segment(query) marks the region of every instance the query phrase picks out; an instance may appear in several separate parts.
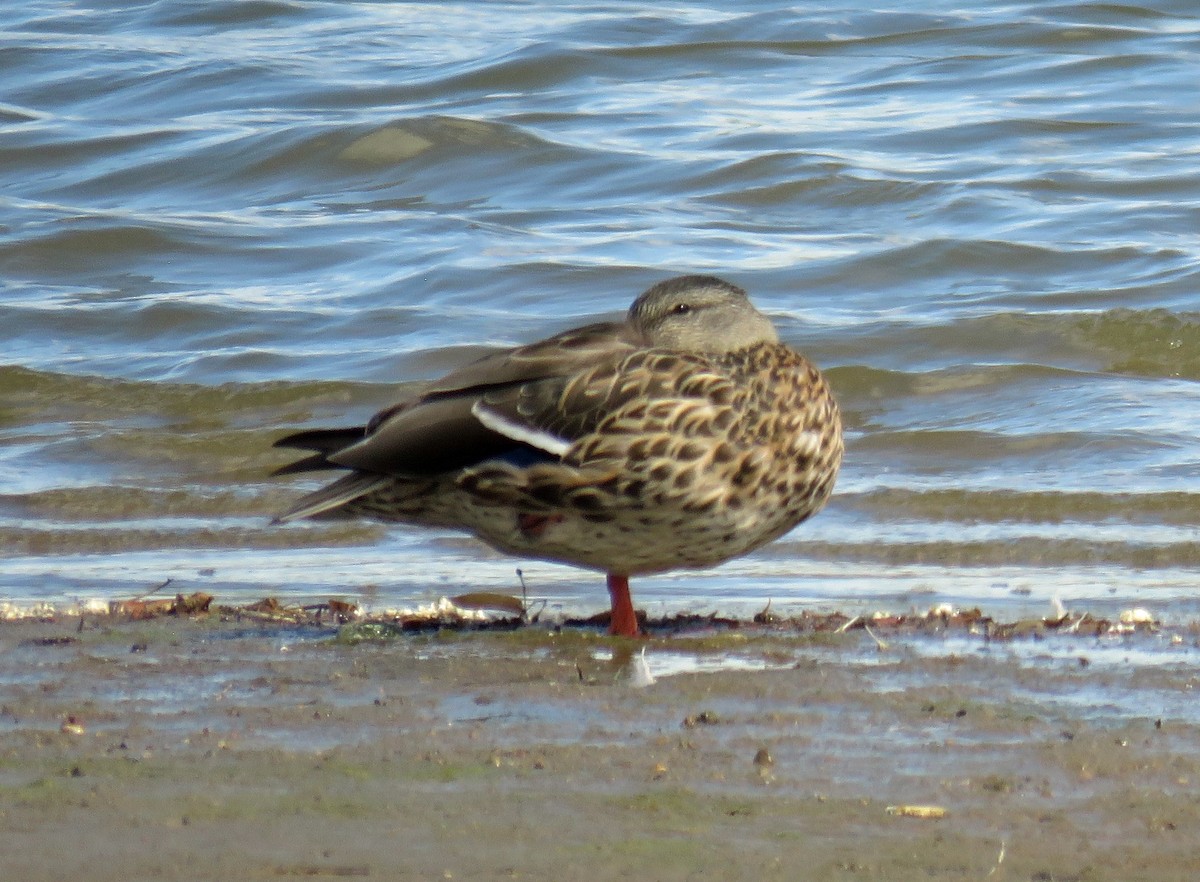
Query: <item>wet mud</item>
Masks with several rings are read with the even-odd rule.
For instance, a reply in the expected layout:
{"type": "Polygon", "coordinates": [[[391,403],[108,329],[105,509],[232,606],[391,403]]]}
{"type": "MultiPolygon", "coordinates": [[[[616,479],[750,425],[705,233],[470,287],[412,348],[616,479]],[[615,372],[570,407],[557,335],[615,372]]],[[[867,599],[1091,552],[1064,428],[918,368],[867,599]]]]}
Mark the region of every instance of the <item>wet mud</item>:
{"type": "Polygon", "coordinates": [[[289,622],[272,610],[233,615],[207,611],[133,619],[129,614],[0,623],[0,848],[7,878],[117,880],[243,878],[535,879],[1084,880],[1181,880],[1195,878],[1200,825],[1200,716],[1195,707],[1197,639],[1193,626],[1096,632],[1037,629],[990,636],[970,626],[789,628],[776,621],[655,626],[644,641],[613,640],[589,625],[411,629],[339,624],[328,612],[289,622]]]}

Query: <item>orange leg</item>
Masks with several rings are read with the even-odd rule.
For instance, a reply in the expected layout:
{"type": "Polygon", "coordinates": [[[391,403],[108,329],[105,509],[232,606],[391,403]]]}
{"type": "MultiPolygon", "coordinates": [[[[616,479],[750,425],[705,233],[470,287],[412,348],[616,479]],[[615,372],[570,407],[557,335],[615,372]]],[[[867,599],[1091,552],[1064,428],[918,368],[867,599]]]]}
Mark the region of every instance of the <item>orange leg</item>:
{"type": "Polygon", "coordinates": [[[611,617],[609,633],[614,636],[637,637],[640,633],[630,593],[628,577],[614,574],[608,574],[607,583],[611,600],[611,617]]]}

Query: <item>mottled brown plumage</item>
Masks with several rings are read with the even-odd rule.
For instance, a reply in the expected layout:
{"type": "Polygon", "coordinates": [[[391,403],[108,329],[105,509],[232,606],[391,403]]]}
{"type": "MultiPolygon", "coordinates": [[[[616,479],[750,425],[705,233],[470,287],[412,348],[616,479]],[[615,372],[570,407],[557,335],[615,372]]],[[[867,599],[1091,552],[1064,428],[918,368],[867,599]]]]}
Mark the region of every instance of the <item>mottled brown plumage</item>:
{"type": "Polygon", "coordinates": [[[830,494],[843,453],[839,410],[821,374],[801,355],[780,343],[771,322],[754,308],[742,290],[711,276],[684,276],[655,285],[635,301],[624,322],[592,325],[484,358],[446,376],[417,395],[381,412],[364,428],[308,431],[284,437],[275,445],[316,451],[278,473],[341,468],[350,474],[303,498],[277,520],[334,515],[466,529],[501,551],[603,570],[609,576],[614,633],[635,634],[637,627],[628,593],[627,577],[677,568],[713,566],[775,539],[820,509],[830,494]]]}

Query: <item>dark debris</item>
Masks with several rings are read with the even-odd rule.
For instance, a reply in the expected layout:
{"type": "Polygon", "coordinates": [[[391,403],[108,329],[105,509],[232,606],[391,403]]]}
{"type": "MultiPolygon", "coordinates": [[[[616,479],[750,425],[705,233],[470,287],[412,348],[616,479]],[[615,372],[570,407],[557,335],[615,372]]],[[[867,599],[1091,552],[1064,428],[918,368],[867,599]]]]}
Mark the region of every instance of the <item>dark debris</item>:
{"type": "MultiPolygon", "coordinates": [[[[1159,624],[1144,610],[1128,610],[1115,620],[1084,613],[1065,613],[1059,616],[1000,622],[976,608],[958,610],[943,604],[923,613],[880,613],[870,616],[850,616],[844,613],[803,611],[791,617],[771,612],[769,606],[748,620],[716,615],[688,613],[652,618],[639,611],[638,624],[649,637],[667,637],[683,633],[740,631],[756,635],[840,634],[863,629],[878,641],[877,635],[933,634],[958,631],[977,635],[987,641],[1036,640],[1058,635],[1095,636],[1113,634],[1157,632],[1159,624]]],[[[444,631],[508,631],[531,625],[522,601],[509,597],[502,603],[492,595],[464,595],[471,603],[456,606],[456,598],[438,603],[426,611],[397,614],[364,613],[352,602],[333,598],[317,604],[290,605],[271,596],[242,606],[216,603],[213,595],[197,592],[172,598],[141,597],[111,602],[106,613],[86,612],[87,620],[143,620],[169,616],[197,619],[217,617],[222,621],[253,622],[261,625],[335,627],[347,626],[359,632],[357,639],[382,639],[390,635],[444,631]],[[490,615],[480,614],[480,607],[489,607],[490,615]]],[[[588,617],[568,618],[551,627],[558,629],[606,629],[609,623],[608,611],[588,617]]],[[[71,642],[73,637],[39,637],[39,645],[56,646],[71,642]]],[[[44,622],[68,617],[44,612],[36,617],[44,622]]]]}

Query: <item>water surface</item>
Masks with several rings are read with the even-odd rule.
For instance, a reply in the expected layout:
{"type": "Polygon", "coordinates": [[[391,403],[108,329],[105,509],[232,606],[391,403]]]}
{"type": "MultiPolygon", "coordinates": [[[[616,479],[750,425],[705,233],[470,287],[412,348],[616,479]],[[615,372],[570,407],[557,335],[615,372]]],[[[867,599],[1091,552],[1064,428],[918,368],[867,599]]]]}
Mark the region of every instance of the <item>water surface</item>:
{"type": "Polygon", "coordinates": [[[22,2],[0,12],[0,598],[20,603],[129,595],[163,582],[236,600],[341,595],[386,608],[471,589],[518,590],[514,567],[557,609],[599,609],[606,601],[596,574],[501,557],[455,535],[354,525],[269,528],[267,519],[310,484],[265,477],[286,459],[269,444],[290,428],[362,420],[416,383],[486,351],[620,312],[649,284],[682,271],[714,272],[746,287],[792,343],[826,369],[848,420],[846,465],[830,508],[779,543],[711,572],[640,579],[634,594],[651,611],[822,607],[871,608],[983,603],[1015,614],[1048,610],[1051,598],[1102,612],[1139,604],[1165,619],[1196,617],[1200,467],[1200,126],[1196,114],[1200,20],[1192,3],[926,4],[922,12],[880,3],[703,5],[329,2],[22,2]]]}

